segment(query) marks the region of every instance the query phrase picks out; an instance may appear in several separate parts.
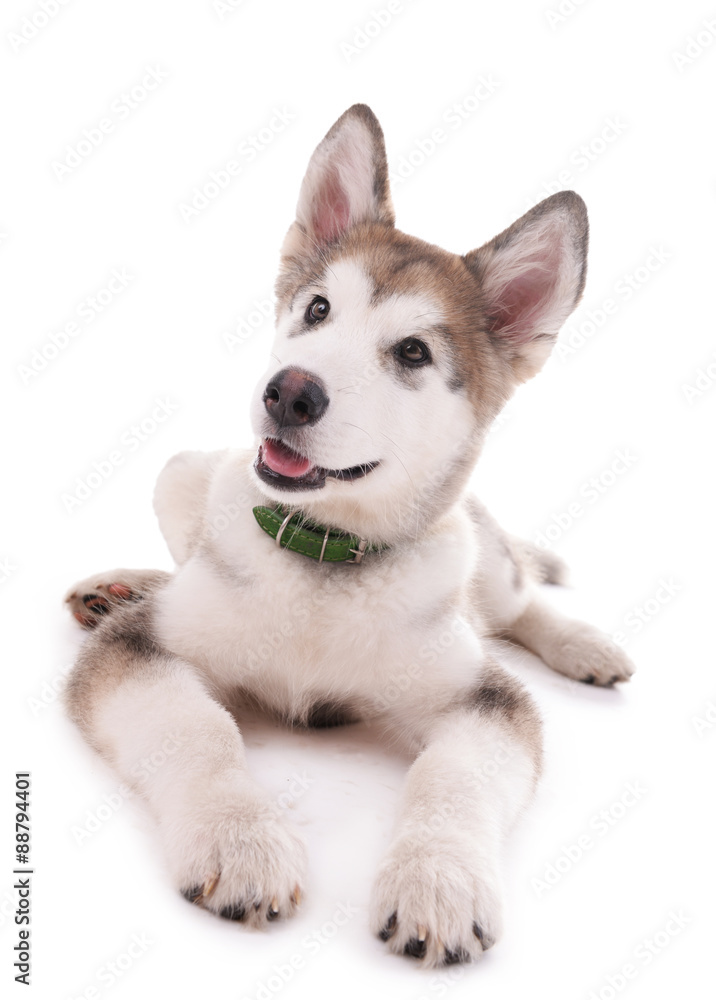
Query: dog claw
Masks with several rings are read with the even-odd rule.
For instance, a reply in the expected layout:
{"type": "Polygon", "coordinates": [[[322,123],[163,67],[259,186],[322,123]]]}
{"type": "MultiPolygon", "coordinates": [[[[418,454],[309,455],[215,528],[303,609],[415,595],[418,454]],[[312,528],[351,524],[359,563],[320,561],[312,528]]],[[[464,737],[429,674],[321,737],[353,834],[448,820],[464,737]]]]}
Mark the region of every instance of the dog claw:
{"type": "Polygon", "coordinates": [[[420,943],[424,942],[427,936],[427,929],[424,925],[419,925],[418,928],[418,938],[417,938],[420,943]]]}
{"type": "Polygon", "coordinates": [[[212,874],[206,879],[201,895],[202,900],[207,899],[212,895],[218,883],[220,875],[218,874],[212,874]]]}
{"type": "Polygon", "coordinates": [[[290,897],[291,902],[297,907],[301,905],[302,895],[300,887],[296,886],[292,893],[290,897]]]}
{"type": "Polygon", "coordinates": [[[454,951],[446,948],[443,955],[442,962],[443,965],[463,964],[470,962],[470,956],[464,949],[458,948],[454,951]]]}
{"type": "Polygon", "coordinates": [[[386,923],[379,933],[378,936],[381,941],[388,941],[395,931],[397,924],[397,912],[394,912],[388,919],[386,923]]]}
{"type": "Polygon", "coordinates": [[[278,917],[279,913],[279,906],[277,897],[274,897],[271,902],[269,908],[267,912],[267,920],[270,921],[274,920],[278,917]]]}
{"type": "Polygon", "coordinates": [[[102,615],[109,613],[110,608],[105,598],[100,595],[92,593],[92,594],[83,595],[82,602],[87,609],[95,614],[102,615]]]}
{"type": "Polygon", "coordinates": [[[182,890],[182,896],[191,903],[200,905],[202,896],[202,885],[196,885],[189,889],[182,890]]]}
{"type": "Polygon", "coordinates": [[[480,942],[484,951],[489,949],[494,943],[494,939],[485,934],[485,933],[476,921],[473,924],[473,932],[480,942]]]}
{"type": "Polygon", "coordinates": [[[405,945],[404,951],[404,955],[418,959],[424,958],[427,949],[425,939],[421,940],[417,938],[413,938],[405,945]]]}

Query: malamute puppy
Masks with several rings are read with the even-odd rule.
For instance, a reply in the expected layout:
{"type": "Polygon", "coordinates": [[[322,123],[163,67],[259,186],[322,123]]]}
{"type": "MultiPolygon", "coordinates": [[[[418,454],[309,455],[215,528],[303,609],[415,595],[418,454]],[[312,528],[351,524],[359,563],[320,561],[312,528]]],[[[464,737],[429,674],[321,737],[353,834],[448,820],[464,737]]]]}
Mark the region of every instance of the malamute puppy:
{"type": "Polygon", "coordinates": [[[257,444],[252,450],[180,454],[161,472],[154,507],[177,569],[172,573],[118,570],[98,575],[74,587],[66,600],[82,625],[92,627],[68,686],[67,709],[88,740],[146,800],[156,819],[175,886],[188,898],[223,917],[258,924],[291,915],[300,902],[307,858],[300,838],[248,771],[242,736],[230,709],[253,705],[294,725],[322,726],[369,719],[373,731],[413,753],[394,840],[376,877],[370,925],[389,948],[432,965],[477,959],[501,934],[500,858],[505,836],[532,794],[541,766],[541,723],[534,704],[519,682],[489,656],[484,639],[501,634],[535,652],[554,670],[583,682],[607,685],[628,679],[634,668],[621,650],[597,629],[561,616],[544,601],[538,584],[560,582],[561,568],[555,558],[503,532],[466,486],[490,425],[518,385],[538,372],[584,289],[588,220],[582,199],[566,190],[547,199],[490,242],[461,257],[395,229],[382,131],[370,108],[356,104],[334,124],[310,160],[293,223],[284,242],[277,286],[277,332],[270,363],[251,404],[257,444]],[[137,763],[171,741],[176,748],[156,772],[137,781],[137,763]]]}

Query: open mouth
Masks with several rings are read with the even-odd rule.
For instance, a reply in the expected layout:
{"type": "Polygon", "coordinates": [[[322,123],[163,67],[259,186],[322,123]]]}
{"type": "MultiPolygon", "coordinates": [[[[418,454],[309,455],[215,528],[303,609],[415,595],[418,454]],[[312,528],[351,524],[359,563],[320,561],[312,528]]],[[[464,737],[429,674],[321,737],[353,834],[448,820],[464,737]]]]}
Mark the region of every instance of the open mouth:
{"type": "Polygon", "coordinates": [[[351,481],[364,477],[379,465],[378,461],[340,470],[330,470],[313,465],[310,460],[295,452],[283,443],[273,439],[268,438],[262,440],[254,466],[257,475],[266,483],[284,490],[302,490],[323,488],[327,479],[351,481]]]}

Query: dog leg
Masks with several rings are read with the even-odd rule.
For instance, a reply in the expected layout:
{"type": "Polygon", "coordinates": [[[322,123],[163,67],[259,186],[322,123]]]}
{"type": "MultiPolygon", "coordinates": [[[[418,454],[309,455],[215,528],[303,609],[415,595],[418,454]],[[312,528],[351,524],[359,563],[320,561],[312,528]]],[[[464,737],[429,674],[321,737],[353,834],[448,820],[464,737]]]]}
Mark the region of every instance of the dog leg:
{"type": "Polygon", "coordinates": [[[527,607],[506,629],[506,635],[537,655],[552,669],[566,676],[584,683],[611,686],[618,682],[628,681],[635,669],[630,659],[618,645],[600,630],[586,623],[566,617],[545,602],[535,593],[527,607]]]}
{"type": "Polygon", "coordinates": [[[180,452],[170,459],[159,475],[155,488],[153,502],[160,528],[173,558],[178,565],[182,565],[190,557],[200,537],[205,503],[213,474],[225,452],[205,452],[180,452]]]}
{"type": "Polygon", "coordinates": [[[241,733],[228,711],[214,699],[196,669],[161,649],[153,639],[151,596],[112,612],[88,637],[67,686],[66,701],[69,713],[87,739],[107,759],[120,778],[145,799],[155,817],[172,881],[186,898],[223,917],[259,925],[291,914],[298,905],[306,861],[304,844],[284,820],[279,806],[249,777],[241,733]]]}
{"type": "MultiPolygon", "coordinates": [[[[397,835],[379,871],[374,888],[371,913],[372,930],[396,953],[416,957],[431,966],[475,960],[499,938],[502,928],[500,867],[504,837],[531,796],[541,765],[541,722],[530,697],[513,677],[498,667],[487,667],[475,688],[459,700],[459,704],[427,725],[426,744],[409,771],[397,835]]],[[[399,732],[400,720],[395,719],[395,730],[399,732]]]]}
{"type": "Polygon", "coordinates": [[[629,679],[635,668],[622,649],[605,634],[589,624],[563,616],[542,599],[538,585],[543,582],[562,583],[566,575],[565,567],[558,558],[504,532],[482,505],[470,497],[468,510],[476,529],[480,553],[478,572],[473,581],[474,604],[491,634],[514,641],[541,657],[550,668],[575,680],[606,686],[629,679]]]}

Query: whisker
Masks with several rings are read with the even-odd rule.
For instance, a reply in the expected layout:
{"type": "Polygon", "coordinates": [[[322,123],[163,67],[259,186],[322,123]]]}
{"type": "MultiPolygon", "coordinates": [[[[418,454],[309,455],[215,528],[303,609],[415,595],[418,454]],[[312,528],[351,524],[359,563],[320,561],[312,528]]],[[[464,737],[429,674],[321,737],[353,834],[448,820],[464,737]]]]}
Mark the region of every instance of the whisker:
{"type": "Polygon", "coordinates": [[[403,461],[393,449],[389,449],[394,456],[401,465],[413,489],[413,492],[417,495],[418,491],[415,486],[415,484],[403,461]]]}
{"type": "Polygon", "coordinates": [[[352,427],[359,430],[367,435],[372,441],[373,439],[372,435],[364,428],[354,424],[347,421],[342,421],[342,425],[352,427]]]}
{"type": "Polygon", "coordinates": [[[385,438],[396,448],[401,451],[403,451],[397,443],[388,435],[384,432],[380,432],[381,436],[385,438]]]}

